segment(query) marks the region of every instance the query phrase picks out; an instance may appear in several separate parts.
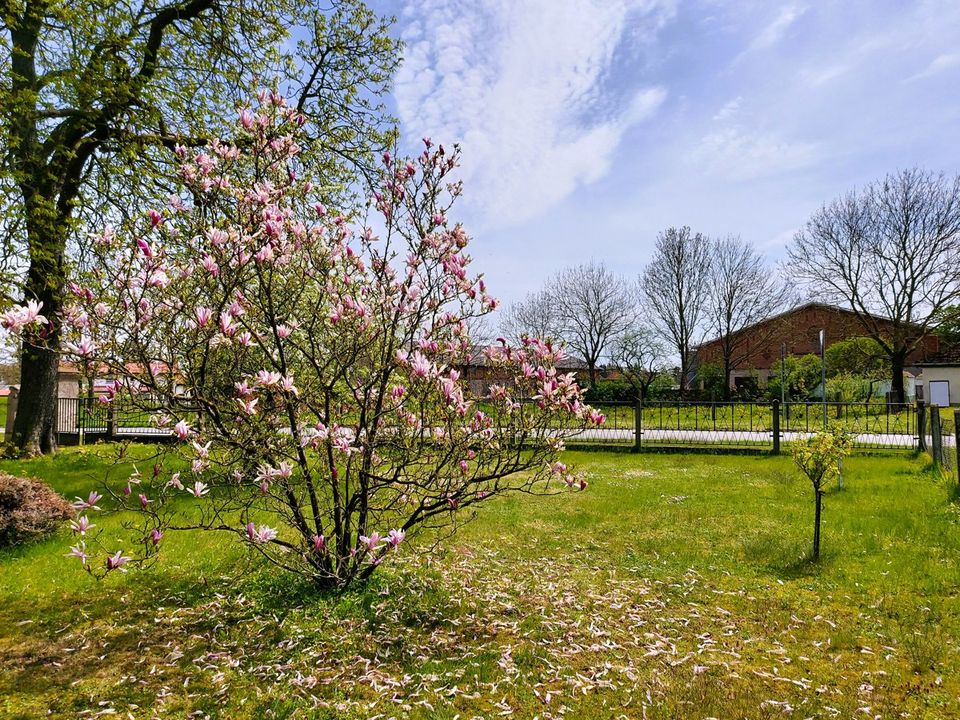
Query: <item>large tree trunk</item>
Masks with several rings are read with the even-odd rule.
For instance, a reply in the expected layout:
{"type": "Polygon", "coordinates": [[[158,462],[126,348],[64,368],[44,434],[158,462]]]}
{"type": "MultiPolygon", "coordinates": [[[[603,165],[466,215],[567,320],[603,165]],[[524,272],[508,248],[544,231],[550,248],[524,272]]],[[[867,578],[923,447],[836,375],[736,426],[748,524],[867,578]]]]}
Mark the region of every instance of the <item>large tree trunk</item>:
{"type": "Polygon", "coordinates": [[[18,400],[17,413],[13,428],[12,441],[22,454],[29,456],[53,452],[57,449],[56,434],[57,375],[59,363],[59,353],[42,347],[32,347],[26,344],[23,348],[20,392],[18,400]]]}
{"type": "Polygon", "coordinates": [[[67,230],[56,219],[61,216],[48,203],[28,195],[28,235],[30,255],[30,265],[25,286],[25,299],[35,299],[43,304],[41,312],[49,322],[38,331],[25,334],[22,347],[21,380],[17,412],[13,428],[12,441],[22,454],[29,456],[53,452],[57,450],[55,417],[57,401],[60,333],[59,316],[65,284],[64,256],[67,230]]]}
{"type": "Polygon", "coordinates": [[[891,358],[891,371],[892,375],[891,398],[892,402],[899,404],[905,404],[904,369],[906,356],[905,352],[900,351],[893,354],[891,358]]]}

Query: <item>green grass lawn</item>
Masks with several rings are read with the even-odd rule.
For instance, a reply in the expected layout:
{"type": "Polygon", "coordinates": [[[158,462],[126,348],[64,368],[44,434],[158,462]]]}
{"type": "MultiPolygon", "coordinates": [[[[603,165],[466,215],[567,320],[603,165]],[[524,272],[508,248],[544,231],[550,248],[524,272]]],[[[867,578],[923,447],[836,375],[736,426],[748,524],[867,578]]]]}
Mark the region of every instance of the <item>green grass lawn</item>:
{"type": "Polygon", "coordinates": [[[6,423],[7,411],[8,397],[0,397],[0,436],[4,435],[6,423]]]}
{"type": "MultiPolygon", "coordinates": [[[[217,718],[532,717],[545,718],[947,718],[960,716],[960,514],[948,482],[929,472],[922,457],[850,457],[846,462],[846,488],[824,498],[823,560],[814,567],[805,560],[812,532],[812,492],[785,457],[568,453],[567,460],[590,474],[587,492],[548,498],[521,496],[492,499],[455,537],[419,559],[411,551],[431,545],[429,537],[412,538],[367,588],[338,599],[323,596],[262,566],[231,542],[209,536],[170,534],[163,559],[150,570],[114,575],[97,584],[65,556],[70,534],[0,555],[0,718],[71,717],[114,711],[120,716],[184,718],[190,712],[217,718]]],[[[40,475],[69,497],[86,492],[102,475],[102,462],[90,448],[28,463],[1,462],[0,470],[40,475]]],[[[95,521],[110,526],[121,519],[100,515],[95,521]]]]}

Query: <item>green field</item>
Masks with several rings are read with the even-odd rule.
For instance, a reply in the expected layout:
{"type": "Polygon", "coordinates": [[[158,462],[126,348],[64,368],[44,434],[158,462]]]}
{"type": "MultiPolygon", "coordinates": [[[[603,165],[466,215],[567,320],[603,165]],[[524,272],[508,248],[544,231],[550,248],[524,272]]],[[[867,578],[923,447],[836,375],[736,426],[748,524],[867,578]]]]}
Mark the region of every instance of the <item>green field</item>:
{"type": "MultiPolygon", "coordinates": [[[[787,458],[569,453],[566,459],[590,474],[587,492],[551,498],[520,496],[493,499],[458,535],[425,558],[411,552],[429,546],[428,537],[414,538],[366,589],[336,600],[264,568],[233,543],[209,536],[170,535],[163,560],[149,571],[115,574],[99,584],[79,571],[66,553],[69,533],[0,557],[0,718],[85,717],[112,711],[124,718],[181,718],[192,712],[218,718],[520,717],[525,718],[811,718],[816,717],[947,718],[960,716],[960,513],[950,485],[914,456],[852,457],[846,461],[846,488],[825,497],[823,559],[815,567],[805,559],[811,537],[812,493],[787,458]]],[[[43,476],[68,497],[86,492],[103,473],[96,447],[32,462],[0,462],[0,470],[43,476]]],[[[121,518],[98,516],[97,523],[114,527],[121,518]]]]}
{"type": "Polygon", "coordinates": [[[0,436],[4,435],[6,423],[7,411],[8,397],[0,397],[0,436]]]}

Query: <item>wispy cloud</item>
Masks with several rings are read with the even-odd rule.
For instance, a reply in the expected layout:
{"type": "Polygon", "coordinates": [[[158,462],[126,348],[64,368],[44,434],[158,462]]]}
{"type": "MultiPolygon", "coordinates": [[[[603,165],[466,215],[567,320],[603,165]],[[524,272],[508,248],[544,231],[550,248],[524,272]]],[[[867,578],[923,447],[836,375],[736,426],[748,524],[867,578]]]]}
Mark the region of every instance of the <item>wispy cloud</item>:
{"type": "Polygon", "coordinates": [[[626,131],[652,116],[668,97],[665,85],[635,80],[628,85],[611,82],[619,52],[635,51],[639,26],[658,26],[670,13],[671,4],[646,0],[571,0],[560,4],[547,0],[460,2],[453,0],[410,2],[403,16],[407,60],[395,80],[395,97],[405,132],[429,135],[446,142],[459,141],[463,147],[467,205],[482,209],[482,222],[489,227],[505,227],[538,216],[570,195],[579,186],[599,180],[607,173],[626,131]]]}
{"type": "Polygon", "coordinates": [[[952,68],[960,67],[960,53],[949,53],[937,56],[926,68],[907,79],[907,82],[910,82],[932,77],[952,68]]]}
{"type": "Polygon", "coordinates": [[[715,113],[712,119],[717,122],[723,122],[731,119],[739,112],[742,101],[742,96],[738,96],[724,104],[717,113],[715,113]]]}
{"type": "Polygon", "coordinates": [[[735,126],[707,134],[692,151],[688,159],[692,164],[725,180],[744,181],[785,173],[812,165],[819,159],[819,151],[814,143],[787,141],[774,134],[755,131],[748,132],[735,126]]]}
{"type": "Polygon", "coordinates": [[[734,59],[733,64],[737,64],[750,54],[773,47],[783,38],[791,27],[808,9],[804,6],[793,4],[789,4],[782,7],[774,19],[759,30],[745,49],[734,59]]]}

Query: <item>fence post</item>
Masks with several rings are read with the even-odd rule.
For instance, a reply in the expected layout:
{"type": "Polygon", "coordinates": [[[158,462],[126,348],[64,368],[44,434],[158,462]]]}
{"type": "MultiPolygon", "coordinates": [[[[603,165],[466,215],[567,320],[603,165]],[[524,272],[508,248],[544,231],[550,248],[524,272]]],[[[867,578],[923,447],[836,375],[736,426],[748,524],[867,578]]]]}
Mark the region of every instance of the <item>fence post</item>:
{"type": "Polygon", "coordinates": [[[958,483],[960,483],[960,410],[954,410],[955,447],[954,447],[956,463],[956,467],[958,478],[958,483]]]}
{"type": "Polygon", "coordinates": [[[772,401],[772,419],[773,447],[772,454],[777,455],[780,453],[781,432],[780,429],[780,402],[777,398],[772,401]]]}
{"type": "Polygon", "coordinates": [[[637,399],[634,404],[634,428],[635,434],[633,452],[640,452],[642,447],[642,441],[641,437],[642,427],[642,399],[637,399]]]}
{"type": "Polygon", "coordinates": [[[117,428],[116,415],[114,403],[110,402],[107,406],[107,433],[109,438],[113,438],[117,433],[117,428]]]}
{"type": "Polygon", "coordinates": [[[930,408],[930,419],[932,442],[932,454],[935,467],[938,469],[942,467],[943,463],[942,428],[939,406],[932,405],[930,408]]]}
{"type": "Polygon", "coordinates": [[[918,450],[925,451],[928,449],[926,443],[926,408],[922,401],[916,401],[916,425],[918,437],[918,450]]]}

